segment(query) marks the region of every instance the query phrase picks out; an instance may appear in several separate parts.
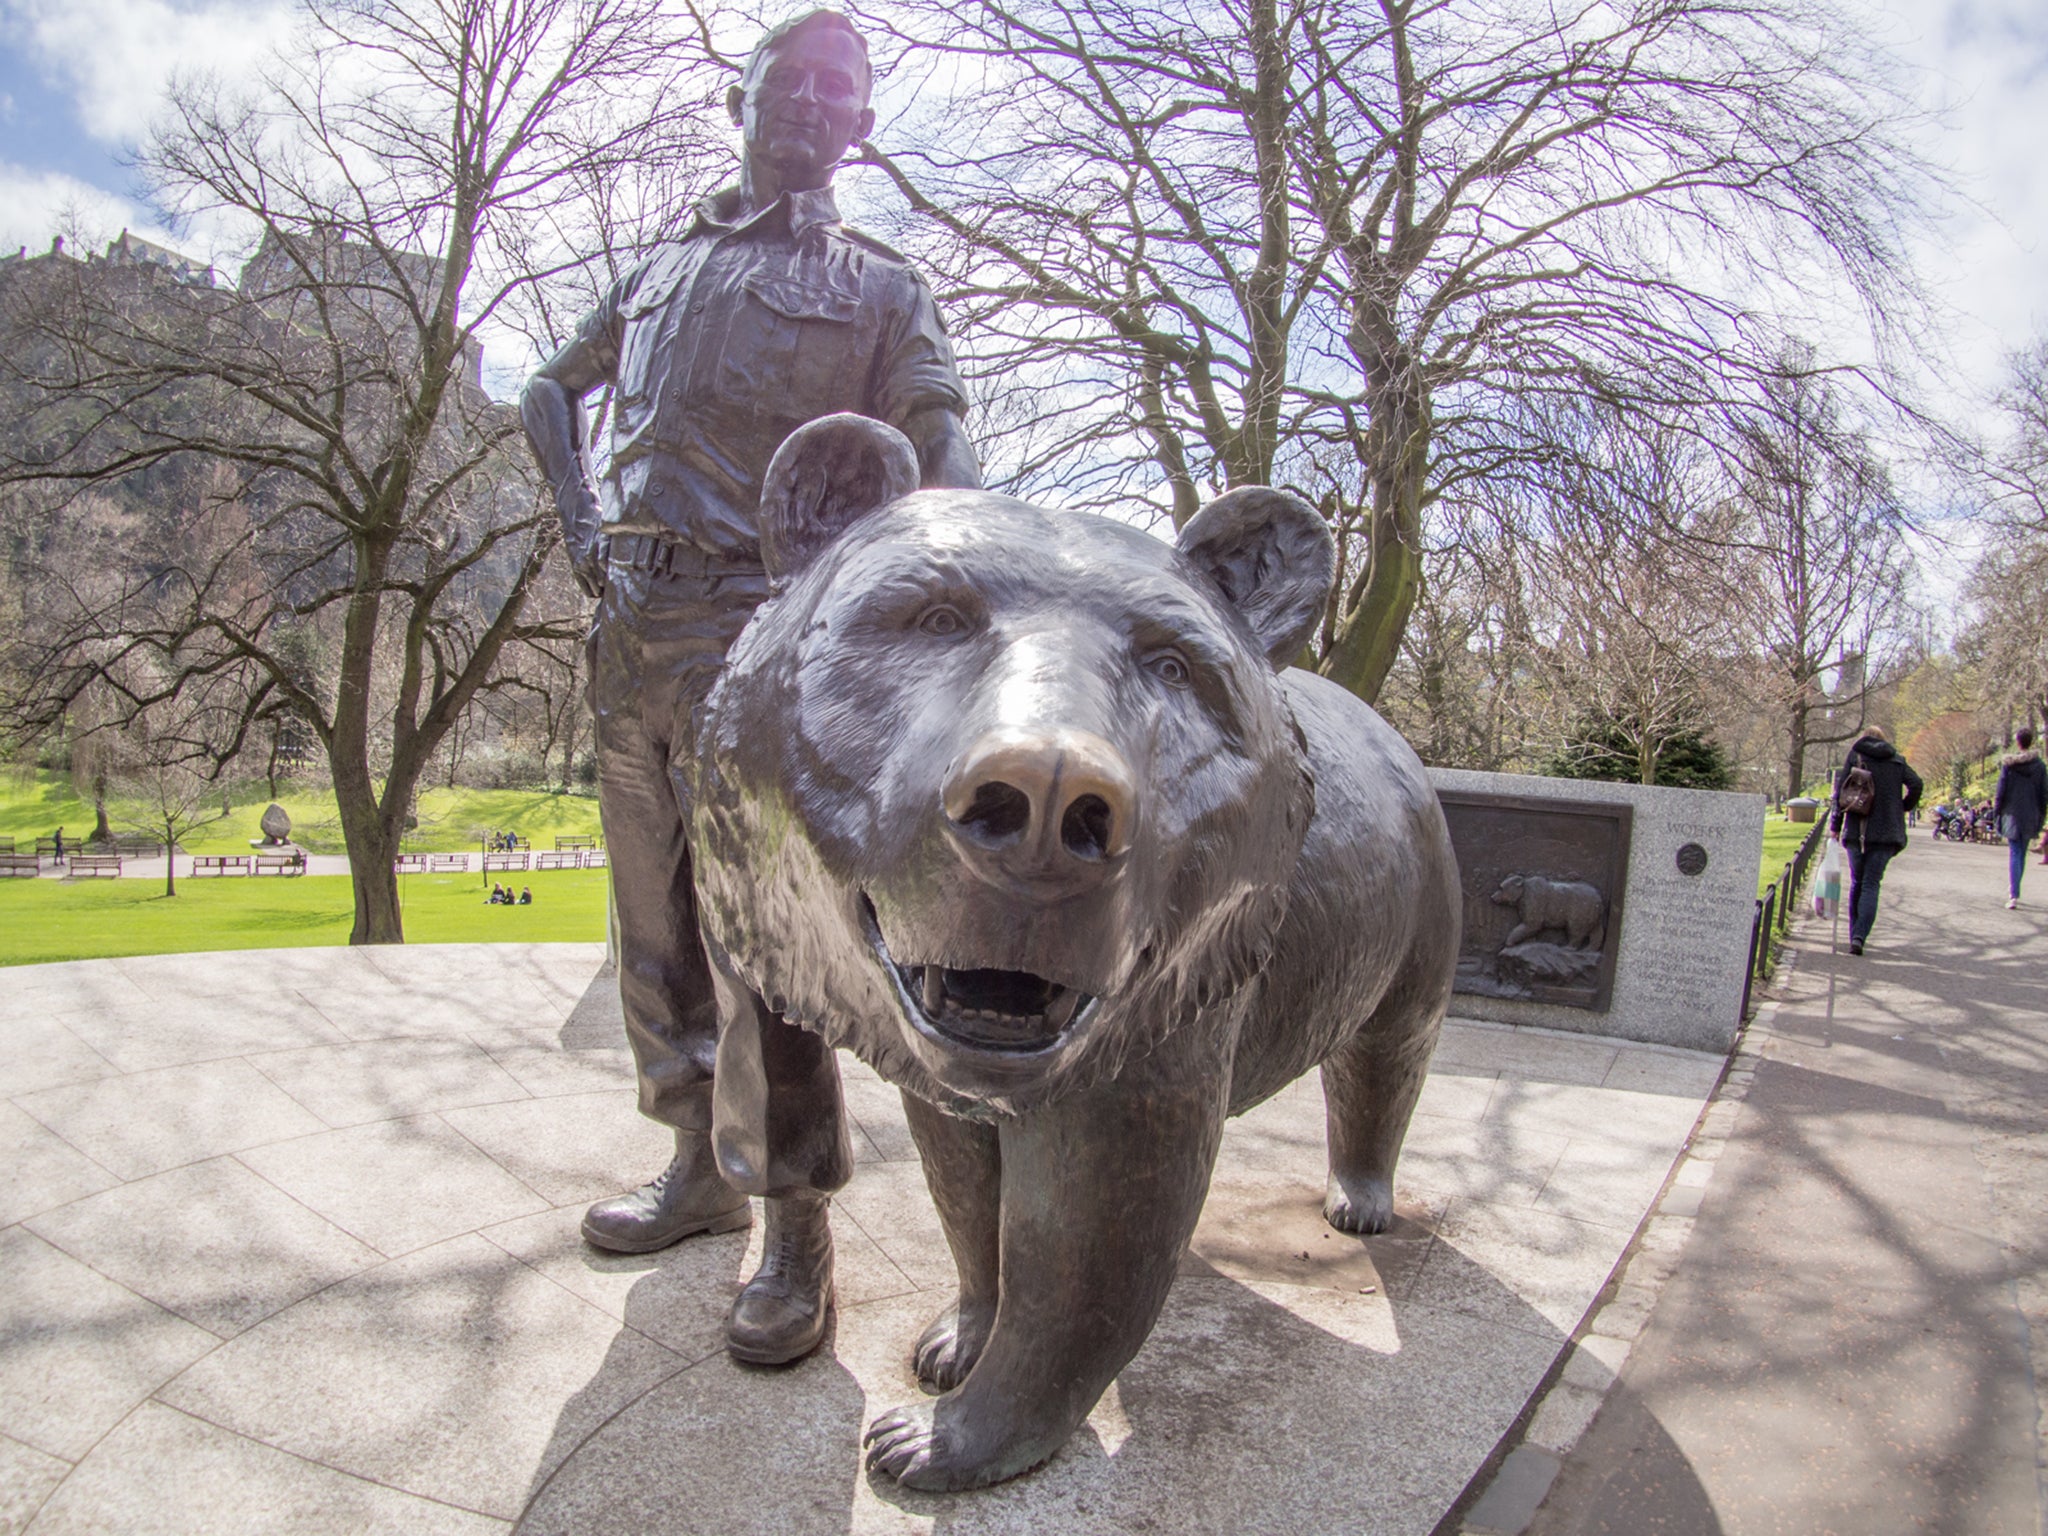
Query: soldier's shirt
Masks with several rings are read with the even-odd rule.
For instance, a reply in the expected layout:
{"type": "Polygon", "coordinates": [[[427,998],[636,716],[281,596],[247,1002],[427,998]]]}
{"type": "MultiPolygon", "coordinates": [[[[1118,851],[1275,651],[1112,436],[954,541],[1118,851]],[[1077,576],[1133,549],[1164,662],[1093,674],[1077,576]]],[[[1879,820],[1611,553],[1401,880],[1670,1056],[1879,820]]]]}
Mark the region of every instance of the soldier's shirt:
{"type": "Polygon", "coordinates": [[[578,339],[594,351],[615,383],[610,464],[600,490],[602,533],[668,534],[721,558],[757,560],[759,491],[773,452],[793,429],[823,415],[850,410],[897,425],[931,407],[964,412],[965,396],[937,308],[925,283],[900,254],[841,223],[830,188],[787,195],[742,221],[739,188],[728,188],[700,204],[688,235],[662,247],[617,282],[582,324],[578,339]]]}

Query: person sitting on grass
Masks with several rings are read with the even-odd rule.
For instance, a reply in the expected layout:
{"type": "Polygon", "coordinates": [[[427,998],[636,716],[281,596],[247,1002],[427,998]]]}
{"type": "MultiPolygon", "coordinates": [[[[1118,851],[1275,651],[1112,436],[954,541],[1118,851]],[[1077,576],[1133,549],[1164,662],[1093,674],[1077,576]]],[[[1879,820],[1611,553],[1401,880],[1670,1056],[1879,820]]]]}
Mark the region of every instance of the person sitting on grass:
{"type": "Polygon", "coordinates": [[[504,896],[503,887],[499,884],[494,882],[491,892],[486,899],[486,904],[491,905],[501,904],[504,896]]]}
{"type": "Polygon", "coordinates": [[[522,887],[517,903],[519,905],[532,905],[533,899],[530,887],[522,887]]]}

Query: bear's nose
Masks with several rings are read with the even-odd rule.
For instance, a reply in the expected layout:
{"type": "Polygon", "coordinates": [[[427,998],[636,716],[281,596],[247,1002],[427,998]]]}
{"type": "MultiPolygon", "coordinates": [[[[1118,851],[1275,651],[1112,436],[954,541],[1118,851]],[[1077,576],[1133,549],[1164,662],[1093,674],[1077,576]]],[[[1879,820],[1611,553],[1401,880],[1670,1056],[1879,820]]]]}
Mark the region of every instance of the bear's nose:
{"type": "Polygon", "coordinates": [[[985,875],[1037,883],[1084,884],[1105,875],[1128,847],[1135,802],[1133,775],[1119,752],[1108,741],[1087,732],[1059,729],[1041,732],[1006,730],[986,734],[950,766],[944,782],[943,801],[948,833],[971,867],[985,875]]]}

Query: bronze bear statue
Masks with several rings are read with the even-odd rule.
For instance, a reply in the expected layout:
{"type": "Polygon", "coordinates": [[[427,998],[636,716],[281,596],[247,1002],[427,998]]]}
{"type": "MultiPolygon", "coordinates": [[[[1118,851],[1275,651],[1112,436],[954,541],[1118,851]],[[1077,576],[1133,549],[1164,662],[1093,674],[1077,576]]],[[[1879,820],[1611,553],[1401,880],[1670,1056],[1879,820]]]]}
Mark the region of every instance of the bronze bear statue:
{"type": "Polygon", "coordinates": [[[1171,545],[1128,525],[978,491],[921,491],[909,442],[878,422],[838,415],[799,429],[774,456],[761,507],[764,558],[778,591],[751,619],[706,707],[693,810],[705,940],[715,960],[780,1015],[856,1053],[899,1088],[957,1267],[960,1294],[916,1344],[917,1375],[941,1396],[881,1415],[866,1432],[868,1466],[918,1489],[969,1489],[1022,1474],[1058,1451],[1151,1332],[1204,1202],[1225,1121],[1321,1065],[1330,1163],[1324,1214],[1340,1231],[1375,1233],[1391,1220],[1394,1167],[1451,991],[1462,913],[1454,857],[1439,804],[1414,753],[1356,696],[1290,665],[1322,618],[1337,562],[1326,524],[1300,499],[1262,487],[1233,490],[1207,505],[1171,545]]]}

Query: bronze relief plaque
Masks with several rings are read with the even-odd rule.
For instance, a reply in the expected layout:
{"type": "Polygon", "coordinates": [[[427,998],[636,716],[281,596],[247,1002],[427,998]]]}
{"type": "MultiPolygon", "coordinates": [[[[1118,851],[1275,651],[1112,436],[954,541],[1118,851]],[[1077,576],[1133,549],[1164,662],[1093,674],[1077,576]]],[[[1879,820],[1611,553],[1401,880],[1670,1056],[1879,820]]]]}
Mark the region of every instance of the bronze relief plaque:
{"type": "Polygon", "coordinates": [[[1632,807],[1626,804],[1445,791],[1439,793],[1460,869],[1464,928],[1454,991],[1606,1011],[1611,999],[1619,945],[1632,827],[1632,807]]]}

